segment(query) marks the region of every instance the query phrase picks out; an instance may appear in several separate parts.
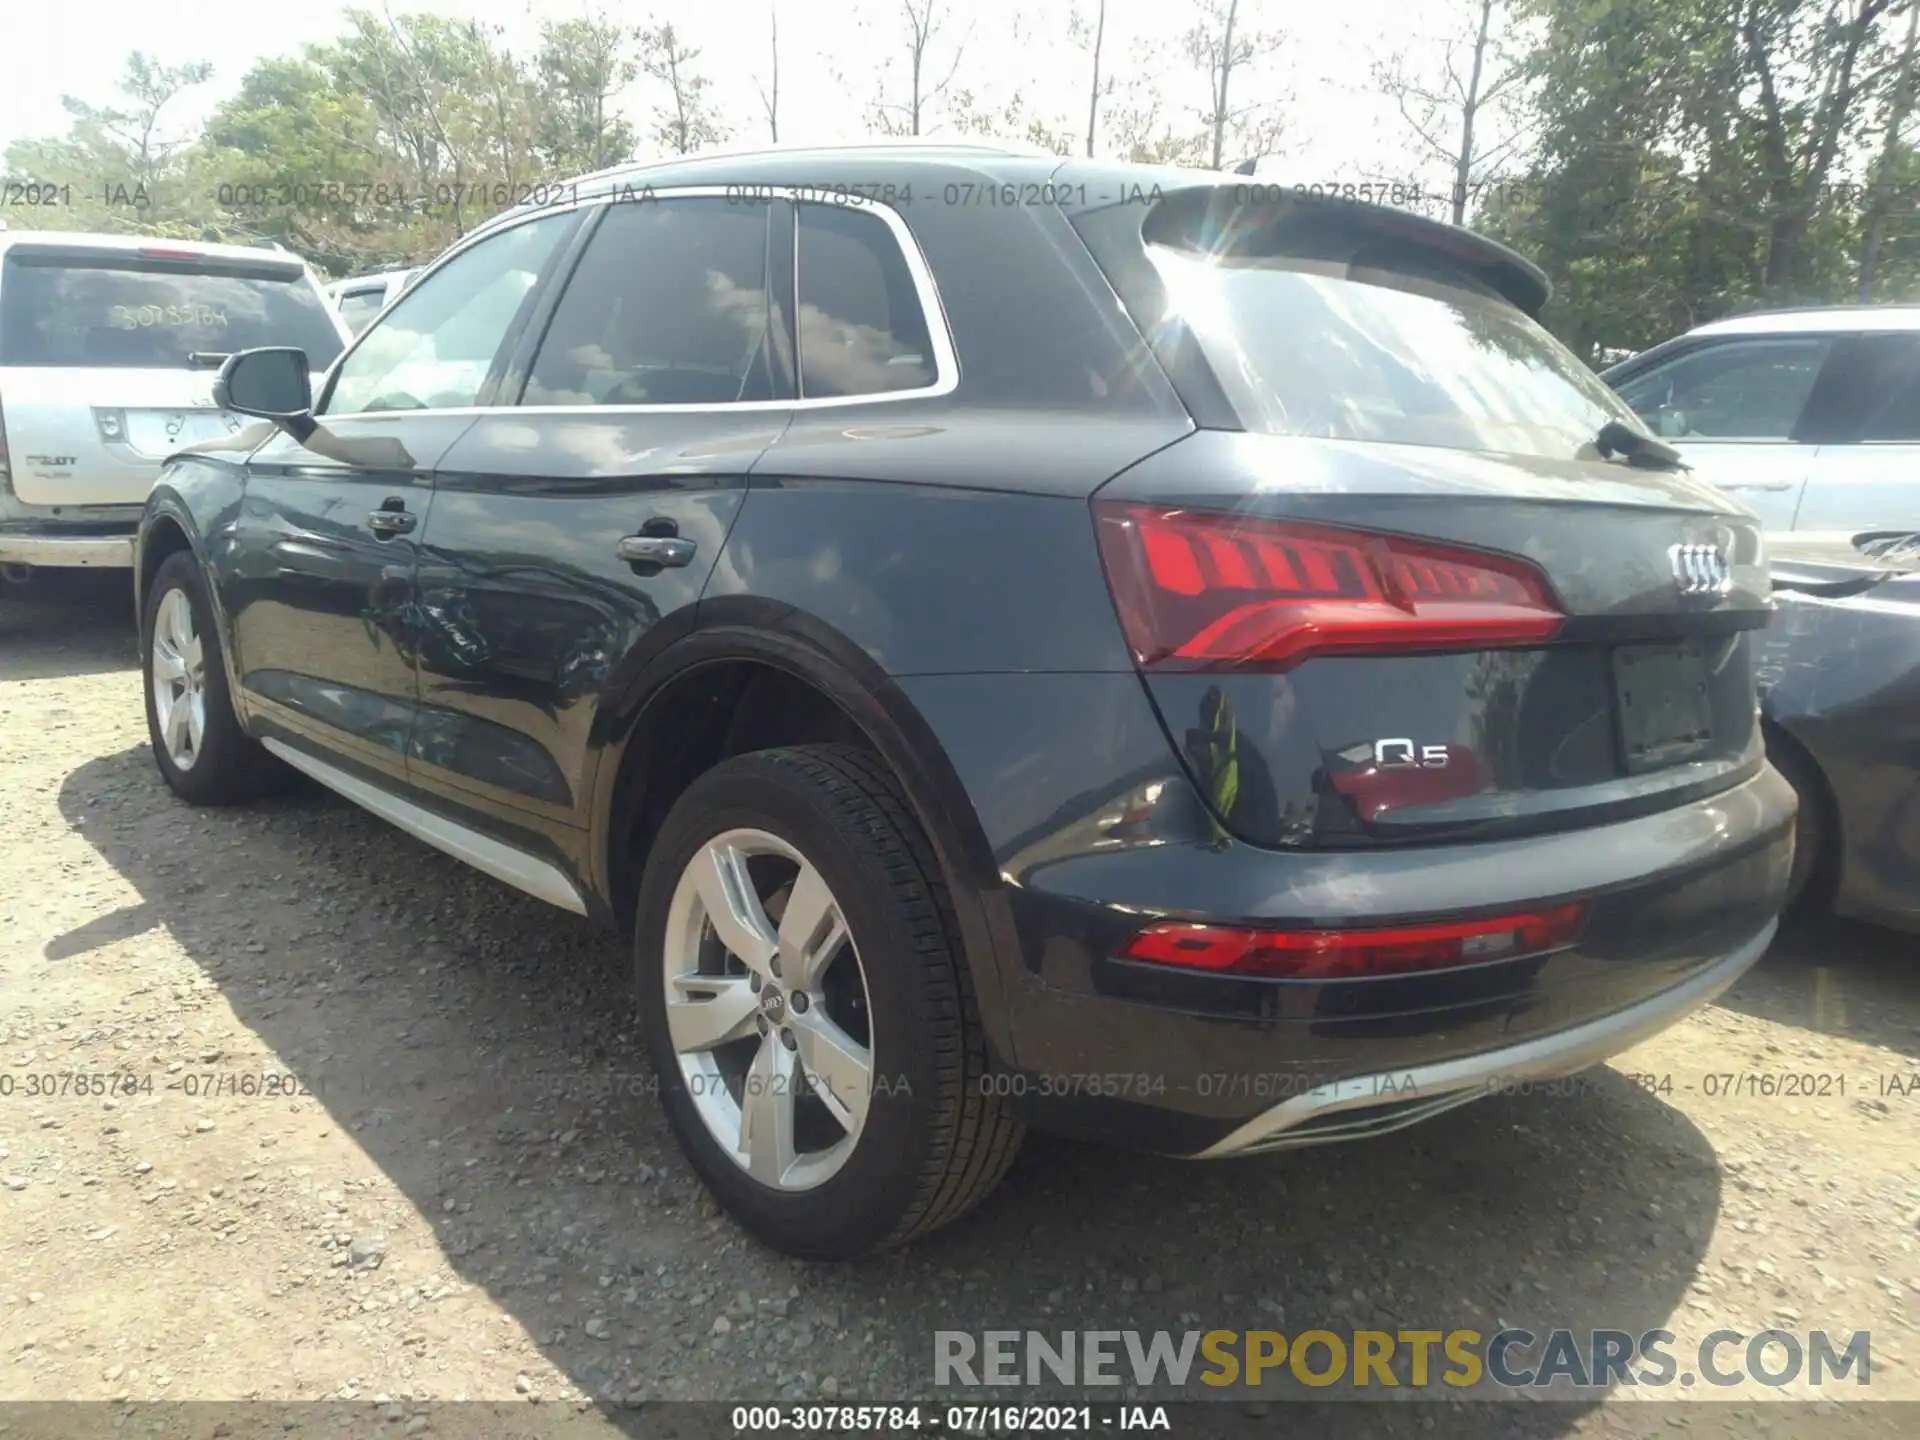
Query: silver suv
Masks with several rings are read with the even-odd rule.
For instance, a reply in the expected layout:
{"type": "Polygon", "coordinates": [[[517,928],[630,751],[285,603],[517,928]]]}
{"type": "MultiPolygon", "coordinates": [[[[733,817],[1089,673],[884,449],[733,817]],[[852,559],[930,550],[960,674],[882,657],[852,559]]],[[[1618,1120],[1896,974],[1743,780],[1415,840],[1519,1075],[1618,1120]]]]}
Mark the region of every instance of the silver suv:
{"type": "Polygon", "coordinates": [[[0,232],[0,564],[13,579],[35,566],[131,567],[131,542],[143,503],[165,457],[198,441],[221,437],[250,423],[215,407],[211,390],[220,365],[230,353],[266,345],[299,346],[317,371],[331,364],[349,334],[303,261],[288,252],[191,242],[86,234],[0,232]]]}

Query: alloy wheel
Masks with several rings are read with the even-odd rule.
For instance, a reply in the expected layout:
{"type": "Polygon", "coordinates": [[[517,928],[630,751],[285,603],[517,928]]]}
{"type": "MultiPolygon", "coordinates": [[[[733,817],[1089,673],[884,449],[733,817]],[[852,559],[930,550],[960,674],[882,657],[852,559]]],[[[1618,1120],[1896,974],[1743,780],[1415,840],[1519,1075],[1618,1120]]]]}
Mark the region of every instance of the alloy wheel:
{"type": "Polygon", "coordinates": [[[154,624],[149,667],[158,730],[170,761],[180,771],[190,770],[199,757],[206,728],[206,702],[203,646],[196,629],[190,599],[182,589],[170,589],[159,602],[154,624]]]}
{"type": "Polygon", "coordinates": [[[779,1192],[812,1189],[838,1173],[858,1144],[875,1087],[871,1009],[859,955],[842,909],[817,868],[791,844],[765,831],[737,828],[714,837],[695,852],[678,881],[669,909],[663,952],[667,1029],[683,1081],[701,1119],[721,1147],[755,1180],[779,1192]]]}

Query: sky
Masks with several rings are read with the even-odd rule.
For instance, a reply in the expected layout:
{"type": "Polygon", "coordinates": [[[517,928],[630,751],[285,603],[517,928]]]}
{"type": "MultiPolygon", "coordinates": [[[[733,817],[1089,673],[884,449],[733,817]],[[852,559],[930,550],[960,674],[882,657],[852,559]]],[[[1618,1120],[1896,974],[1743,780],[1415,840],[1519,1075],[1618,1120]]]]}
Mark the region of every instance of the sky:
{"type": "MultiPolygon", "coordinates": [[[[899,0],[385,0],[390,9],[466,17],[503,28],[508,45],[531,50],[541,21],[590,15],[633,25],[668,19],[697,47],[723,109],[749,140],[766,137],[754,78],[764,76],[770,3],[779,7],[782,142],[858,140],[867,130],[865,111],[900,33],[899,0]]],[[[213,65],[212,81],[174,102],[162,126],[171,135],[186,134],[235,88],[253,62],[337,35],[346,7],[329,0],[270,6],[255,0],[0,0],[12,8],[0,57],[0,152],[14,139],[66,130],[62,94],[110,104],[127,51],[140,49],[167,64],[204,59],[213,65]]],[[[1337,6],[1289,0],[1241,0],[1241,22],[1284,34],[1254,82],[1265,92],[1291,94],[1283,171],[1289,178],[1328,182],[1408,178],[1421,151],[1392,104],[1373,92],[1371,63],[1401,48],[1418,64],[1438,64],[1454,0],[1345,0],[1337,6]]],[[[1030,109],[1054,114],[1069,128],[1083,124],[1087,62],[1068,37],[1072,10],[1091,13],[1091,0],[975,0],[953,5],[930,62],[943,73],[960,50],[954,83],[1001,101],[1018,85],[1030,109]]],[[[1108,0],[1107,65],[1123,75],[1149,69],[1176,106],[1205,85],[1179,55],[1178,40],[1191,12],[1186,0],[1108,0]]],[[[624,97],[626,111],[642,120],[651,104],[643,82],[624,97]]]]}

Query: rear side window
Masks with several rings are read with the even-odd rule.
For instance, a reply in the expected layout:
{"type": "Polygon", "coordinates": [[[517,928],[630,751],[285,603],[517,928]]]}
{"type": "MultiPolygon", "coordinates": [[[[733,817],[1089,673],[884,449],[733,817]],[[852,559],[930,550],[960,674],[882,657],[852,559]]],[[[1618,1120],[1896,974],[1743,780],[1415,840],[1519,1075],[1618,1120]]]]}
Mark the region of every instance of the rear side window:
{"type": "Polygon", "coordinates": [[[212,262],[15,252],[8,253],[0,293],[0,365],[65,368],[188,368],[190,355],[224,355],[265,345],[302,348],[316,370],[330,364],[343,348],[322,296],[303,274],[212,262]]]}
{"type": "Polygon", "coordinates": [[[728,404],[774,398],[767,272],[768,205],[723,198],[686,198],[615,204],[608,209],[569,281],[533,362],[521,403],[530,406],[671,406],[728,404]]]}
{"type": "Polygon", "coordinates": [[[1827,336],[1726,340],[1673,357],[1621,384],[1620,394],[1656,434],[1673,439],[1787,440],[1794,434],[1834,342],[1827,336]]]}
{"type": "Polygon", "coordinates": [[[884,219],[860,209],[816,204],[799,205],[796,253],[799,378],[802,398],[846,397],[916,390],[932,386],[938,378],[924,311],[898,239],[884,219]]]}

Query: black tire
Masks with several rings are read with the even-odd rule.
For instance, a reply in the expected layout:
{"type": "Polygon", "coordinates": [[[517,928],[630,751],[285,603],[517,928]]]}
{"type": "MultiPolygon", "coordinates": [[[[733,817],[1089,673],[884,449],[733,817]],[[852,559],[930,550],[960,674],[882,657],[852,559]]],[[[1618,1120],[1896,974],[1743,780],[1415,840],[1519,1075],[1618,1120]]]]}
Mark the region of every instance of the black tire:
{"type": "Polygon", "coordinates": [[[155,574],[141,605],[141,672],[151,749],[162,778],[175,795],[193,805],[225,805],[243,802],[283,788],[291,772],[244,732],[232,706],[221,644],[199,565],[191,553],[183,551],[167,557],[155,574]],[[186,597],[201,646],[205,721],[201,744],[190,764],[183,768],[170,754],[162,736],[153,684],[155,625],[164,598],[176,590],[186,597]]]}
{"type": "Polygon", "coordinates": [[[1823,780],[1810,761],[1794,742],[1770,728],[1766,736],[1768,760],[1792,786],[1799,801],[1795,825],[1795,847],[1785,908],[1790,915],[1803,916],[1824,912],[1830,905],[1834,871],[1830,845],[1835,831],[1832,802],[1823,780]]]}
{"type": "Polygon", "coordinates": [[[873,755],[854,746],[820,745],[757,752],[725,761],[697,779],[671,809],[649,850],[638,899],[635,943],[641,1021],[672,1129],[692,1165],[725,1210],[755,1236],[784,1253],[808,1259],[844,1259],[907,1241],[958,1217],[989,1194],[1013,1163],[1024,1132],[1002,1100],[985,1093],[986,1049],[951,903],[925,835],[891,775],[873,755]],[[750,1176],[722,1147],[694,1106],[668,1034],[662,950],[672,896],[691,858],[712,838],[734,828],[754,828],[778,837],[807,857],[838,900],[866,976],[874,1075],[878,1077],[861,1132],[841,1170],[810,1190],[779,1190],[750,1176]]]}

